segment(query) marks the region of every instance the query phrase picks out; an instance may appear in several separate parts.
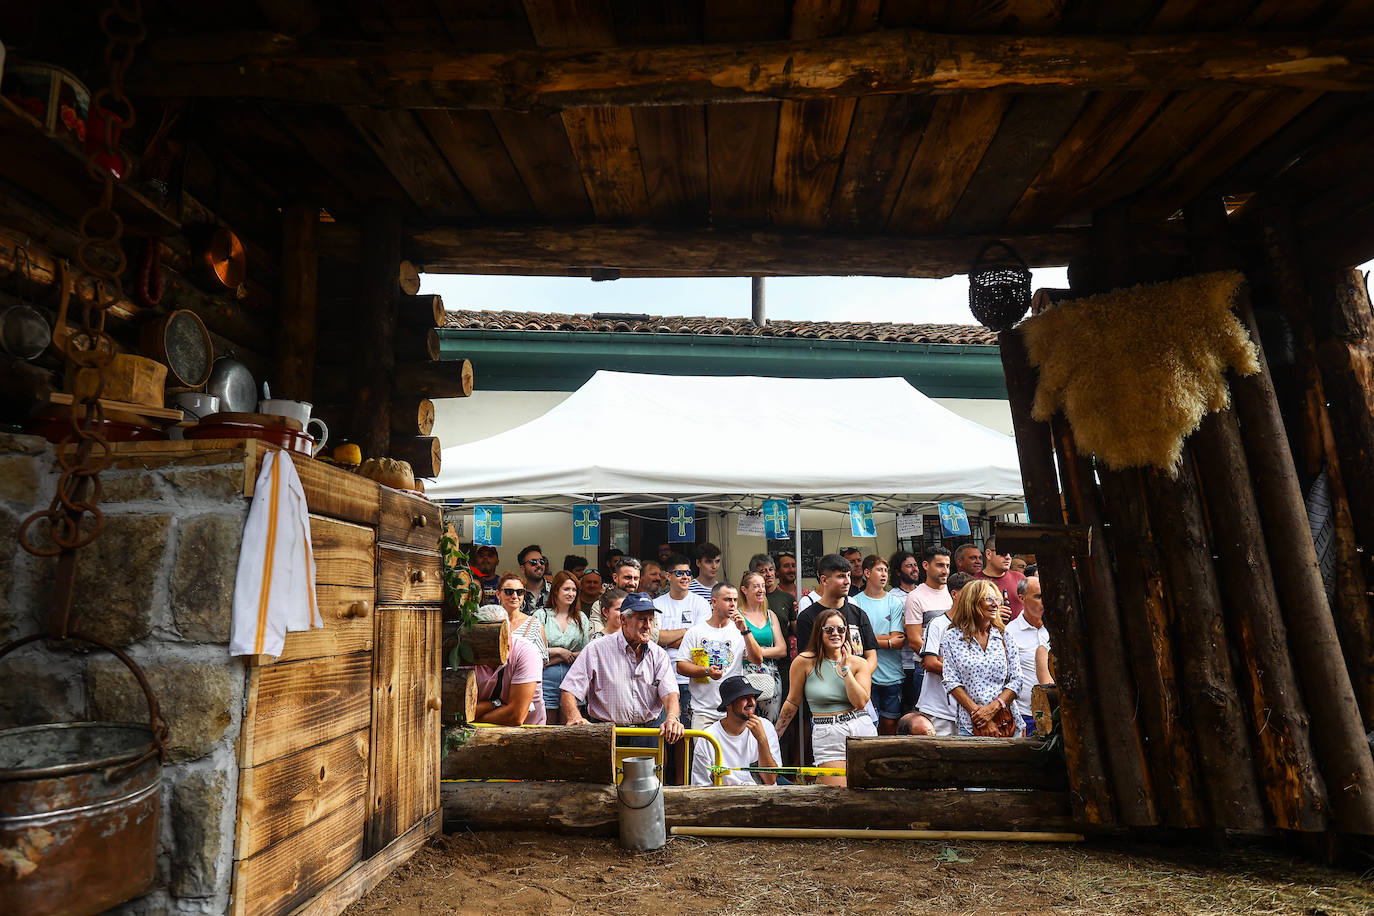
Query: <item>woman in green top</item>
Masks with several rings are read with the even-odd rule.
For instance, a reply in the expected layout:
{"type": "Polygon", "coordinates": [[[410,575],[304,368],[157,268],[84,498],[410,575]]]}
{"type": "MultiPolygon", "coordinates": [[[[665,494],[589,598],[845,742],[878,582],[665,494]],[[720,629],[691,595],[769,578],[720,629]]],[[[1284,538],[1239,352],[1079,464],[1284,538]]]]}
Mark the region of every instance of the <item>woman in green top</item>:
{"type": "Polygon", "coordinates": [[[548,650],[543,677],[543,694],[548,724],[561,724],[559,707],[561,683],[572,663],[591,638],[590,625],[587,616],[579,611],[577,605],[579,593],[578,580],[572,573],[565,570],[555,575],[550,586],[550,606],[536,610],[534,616],[542,622],[548,650]]]}
{"type": "MultiPolygon", "coordinates": [[[[836,609],[826,609],[815,619],[806,649],[794,659],[790,671],[790,690],[778,719],[777,730],[781,736],[797,714],[803,690],[811,710],[813,726],[812,739],[814,766],[828,768],[845,768],[845,743],[848,737],[876,736],[876,727],[865,709],[869,701],[873,664],[849,651],[849,626],[843,613],[836,609]]],[[[822,776],[820,782],[833,785],[847,785],[844,776],[822,776]]]]}
{"type": "Polygon", "coordinates": [[[762,690],[757,702],[756,714],[775,723],[781,706],[781,678],[778,659],[786,659],[787,649],[777,616],[768,607],[765,579],[759,572],[751,572],[744,575],[740,584],[740,611],[762,652],[764,660],[760,665],[744,660],[743,673],[754,688],[762,690]],[[772,681],[771,691],[763,689],[762,677],[772,681]]]}

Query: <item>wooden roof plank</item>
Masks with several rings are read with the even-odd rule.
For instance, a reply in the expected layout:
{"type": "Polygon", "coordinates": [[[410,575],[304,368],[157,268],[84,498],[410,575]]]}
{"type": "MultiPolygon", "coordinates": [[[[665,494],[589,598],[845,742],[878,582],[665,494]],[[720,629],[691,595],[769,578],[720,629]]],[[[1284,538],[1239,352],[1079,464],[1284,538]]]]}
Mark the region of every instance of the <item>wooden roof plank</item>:
{"type": "Polygon", "coordinates": [[[464,50],[492,50],[533,47],[534,39],[520,0],[433,0],[434,5],[450,39],[456,48],[464,50]]]}
{"type": "Polygon", "coordinates": [[[429,110],[418,113],[438,149],[469,193],[483,216],[499,218],[528,217],[534,210],[534,204],[500,137],[487,113],[438,110],[429,110]]]}
{"type": "Polygon", "coordinates": [[[449,219],[468,220],[475,218],[477,211],[470,197],[446,164],[413,114],[407,111],[369,110],[349,110],[347,116],[393,176],[419,208],[430,216],[449,219]]]}
{"type": "Polygon", "coordinates": [[[1008,228],[1022,228],[1032,225],[1052,225],[1064,216],[1075,192],[1097,179],[1111,164],[1119,154],[1170,98],[1166,91],[1128,93],[1108,92],[1095,94],[1005,220],[1008,228]]]}
{"type": "Polygon", "coordinates": [[[522,113],[492,111],[490,115],[516,170],[521,177],[538,215],[551,219],[588,219],[592,213],[589,199],[561,117],[556,113],[522,113]]]}
{"type": "Polygon", "coordinates": [[[908,170],[887,225],[888,231],[927,235],[938,233],[952,212],[997,131],[1011,97],[1000,94],[942,96],[936,103],[930,120],[908,170]]]}
{"type": "Polygon", "coordinates": [[[864,97],[857,102],[843,161],[830,204],[829,227],[854,231],[877,231],[885,225],[934,107],[934,99],[927,96],[864,97]]]}
{"type": "Polygon", "coordinates": [[[779,102],[745,105],[707,106],[706,111],[711,215],[714,222],[765,222],[769,216],[779,102]]]}
{"type": "Polygon", "coordinates": [[[656,219],[692,223],[705,223],[709,214],[710,199],[706,113],[704,108],[675,106],[666,108],[637,108],[632,111],[643,170],[644,182],[650,205],[656,219]]]}
{"type": "Polygon", "coordinates": [[[1134,210],[1158,219],[1166,218],[1210,187],[1268,138],[1277,133],[1318,99],[1320,94],[1297,92],[1251,93],[1224,112],[1213,130],[1173,164],[1169,172],[1151,185],[1142,206],[1134,210]]]}
{"type": "Polygon", "coordinates": [[[955,234],[994,232],[1001,226],[1033,180],[1052,155],[1077,118],[1087,99],[1087,93],[1069,93],[1058,95],[1028,95],[1015,97],[997,132],[943,230],[955,234]]]}
{"type": "Polygon", "coordinates": [[[633,117],[629,108],[585,108],[567,110],[560,114],[575,157],[579,163],[587,193],[597,218],[605,220],[640,220],[650,218],[650,209],[633,117]]]}
{"type": "Polygon", "coordinates": [[[296,106],[274,112],[274,119],[279,126],[293,135],[319,167],[347,189],[358,202],[390,200],[404,203],[408,208],[413,206],[406,192],[388,171],[343,115],[334,109],[296,106]]]}

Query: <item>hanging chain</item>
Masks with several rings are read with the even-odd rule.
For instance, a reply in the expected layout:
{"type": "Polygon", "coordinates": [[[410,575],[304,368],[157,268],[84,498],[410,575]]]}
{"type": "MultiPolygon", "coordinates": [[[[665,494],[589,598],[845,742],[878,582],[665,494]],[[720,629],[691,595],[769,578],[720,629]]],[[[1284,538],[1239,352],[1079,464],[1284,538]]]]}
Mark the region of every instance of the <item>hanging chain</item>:
{"type": "MultiPolygon", "coordinates": [[[[70,631],[69,619],[77,550],[90,544],[104,529],[104,517],[98,506],[101,494],[99,475],[113,461],[112,448],[103,433],[105,411],[101,402],[105,372],[115,355],[114,341],[105,331],[106,307],[122,296],[121,278],[128,264],[121,245],[125,225],[114,205],[115,175],[97,159],[117,156],[128,174],[129,159],[115,140],[116,126],[126,129],[134,126],[137,112],[125,92],[124,81],[138,45],[146,38],[140,0],[114,0],[98,21],[106,39],[104,58],[110,85],[95,94],[89,105],[102,127],[99,145],[93,145],[87,157],[87,171],[102,184],[99,202],[84,213],[79,222],[81,240],[76,259],[80,268],[96,278],[93,294],[82,298],[81,330],[71,335],[62,347],[75,380],[70,416],[71,430],[56,449],[62,471],[51,506],[24,519],[17,537],[26,551],[42,557],[60,556],[49,631],[64,638],[70,631]],[[48,546],[33,541],[31,528],[41,519],[48,520],[48,546]],[[102,286],[115,290],[116,295],[101,295],[102,286]],[[88,513],[93,522],[82,525],[88,513]]],[[[62,264],[60,292],[65,302],[73,295],[74,279],[70,268],[62,264]]]]}

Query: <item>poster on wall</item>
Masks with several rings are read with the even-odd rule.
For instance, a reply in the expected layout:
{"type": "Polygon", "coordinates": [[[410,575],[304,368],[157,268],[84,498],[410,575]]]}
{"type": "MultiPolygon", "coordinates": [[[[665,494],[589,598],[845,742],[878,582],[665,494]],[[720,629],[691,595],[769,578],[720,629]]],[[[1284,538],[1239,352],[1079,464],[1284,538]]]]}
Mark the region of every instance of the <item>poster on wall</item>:
{"type": "Polygon", "coordinates": [[[474,505],[473,545],[486,545],[498,547],[502,545],[502,505],[474,505]]]}
{"type": "Polygon", "coordinates": [[[903,514],[896,517],[896,528],[898,538],[914,538],[923,536],[924,517],[920,514],[903,514]]]}
{"type": "Polygon", "coordinates": [[[764,537],[765,531],[762,510],[753,510],[739,513],[737,517],[737,535],[764,537]]]}

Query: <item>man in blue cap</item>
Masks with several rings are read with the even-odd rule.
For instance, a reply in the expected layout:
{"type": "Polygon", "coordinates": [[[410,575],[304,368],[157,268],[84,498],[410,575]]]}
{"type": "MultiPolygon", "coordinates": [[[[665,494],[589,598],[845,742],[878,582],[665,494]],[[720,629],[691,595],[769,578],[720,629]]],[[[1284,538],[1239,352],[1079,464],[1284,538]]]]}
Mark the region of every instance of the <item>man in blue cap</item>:
{"type": "MultiPolygon", "coordinates": [[[[781,758],[777,734],[771,722],[754,714],[759,691],[740,676],[732,676],[721,681],[718,711],[724,714],[723,718],[712,723],[703,730],[714,737],[721,745],[723,766],[732,768],[747,767],[777,767],[781,758]]],[[[714,764],[714,748],[708,741],[698,740],[694,742],[690,785],[712,785],[710,769],[714,764]]],[[[750,773],[731,771],[722,776],[722,785],[756,785],[750,773]]],[[[763,784],[774,785],[778,779],[773,773],[758,774],[763,784]]]]}

